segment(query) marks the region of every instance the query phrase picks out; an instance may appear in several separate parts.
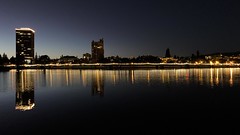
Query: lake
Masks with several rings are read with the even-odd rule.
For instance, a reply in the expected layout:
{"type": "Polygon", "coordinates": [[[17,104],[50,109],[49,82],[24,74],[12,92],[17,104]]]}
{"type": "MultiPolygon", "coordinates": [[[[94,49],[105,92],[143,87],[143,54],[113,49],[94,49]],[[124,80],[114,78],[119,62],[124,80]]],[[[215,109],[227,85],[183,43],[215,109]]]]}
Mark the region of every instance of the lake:
{"type": "Polygon", "coordinates": [[[239,134],[240,102],[240,68],[203,68],[195,69],[170,69],[148,70],[73,70],[67,69],[55,70],[20,70],[22,71],[11,70],[8,72],[0,72],[0,134],[47,134],[51,133],[86,134],[170,134],[188,133],[193,134],[199,133],[203,134],[208,133],[212,133],[239,134]]]}

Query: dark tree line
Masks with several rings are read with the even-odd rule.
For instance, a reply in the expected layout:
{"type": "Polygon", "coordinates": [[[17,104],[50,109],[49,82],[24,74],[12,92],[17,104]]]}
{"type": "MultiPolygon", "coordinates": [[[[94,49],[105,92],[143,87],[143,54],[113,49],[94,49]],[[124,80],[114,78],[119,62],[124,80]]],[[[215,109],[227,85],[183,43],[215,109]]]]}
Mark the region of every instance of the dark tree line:
{"type": "Polygon", "coordinates": [[[4,52],[2,55],[0,53],[0,65],[6,65],[11,63],[12,57],[10,60],[8,57],[4,52]]]}
{"type": "Polygon", "coordinates": [[[105,58],[104,62],[108,62],[123,63],[132,63],[130,62],[137,63],[159,63],[163,61],[157,56],[149,55],[143,55],[141,56],[130,58],[115,56],[113,56],[105,58]]]}

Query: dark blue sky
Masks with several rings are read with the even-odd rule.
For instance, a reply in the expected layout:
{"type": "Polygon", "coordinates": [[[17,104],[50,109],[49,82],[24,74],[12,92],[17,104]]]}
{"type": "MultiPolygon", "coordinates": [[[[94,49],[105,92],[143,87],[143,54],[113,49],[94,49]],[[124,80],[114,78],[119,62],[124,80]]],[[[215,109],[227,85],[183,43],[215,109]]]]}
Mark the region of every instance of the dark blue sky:
{"type": "Polygon", "coordinates": [[[40,55],[47,54],[52,58],[57,58],[61,55],[72,55],[82,57],[82,54],[91,51],[91,40],[98,40],[104,37],[105,45],[105,56],[117,55],[131,57],[129,56],[147,55],[149,54],[159,56],[164,56],[166,48],[170,48],[171,54],[181,56],[189,56],[198,50],[203,54],[219,52],[239,51],[240,37],[240,14],[239,3],[228,0],[139,0],[46,0],[0,0],[0,54],[5,52],[10,57],[15,55],[15,28],[26,27],[30,27],[36,31],[35,38],[35,51],[40,55]]]}

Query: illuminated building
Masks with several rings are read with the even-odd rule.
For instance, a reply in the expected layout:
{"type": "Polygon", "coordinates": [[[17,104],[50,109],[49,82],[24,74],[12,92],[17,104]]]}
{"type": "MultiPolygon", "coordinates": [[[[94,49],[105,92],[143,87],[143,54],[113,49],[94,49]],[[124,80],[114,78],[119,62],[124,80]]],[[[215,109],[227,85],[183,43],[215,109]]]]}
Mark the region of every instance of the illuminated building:
{"type": "Polygon", "coordinates": [[[16,28],[16,59],[17,65],[26,64],[28,64],[33,63],[34,57],[34,39],[35,31],[29,28],[16,28]]]}
{"type": "Polygon", "coordinates": [[[91,44],[92,48],[92,61],[93,63],[98,62],[102,62],[104,58],[104,43],[103,39],[99,39],[101,40],[97,42],[93,41],[92,42],[91,44]]]}

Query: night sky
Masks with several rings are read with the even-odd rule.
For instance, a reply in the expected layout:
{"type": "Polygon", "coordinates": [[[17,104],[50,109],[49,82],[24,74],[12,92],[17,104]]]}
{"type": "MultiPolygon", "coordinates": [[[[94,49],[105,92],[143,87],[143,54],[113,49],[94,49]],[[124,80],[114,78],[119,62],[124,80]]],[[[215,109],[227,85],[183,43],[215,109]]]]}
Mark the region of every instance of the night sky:
{"type": "Polygon", "coordinates": [[[147,55],[164,56],[167,48],[170,48],[171,54],[179,56],[189,56],[199,50],[201,54],[205,54],[217,52],[228,52],[239,51],[240,37],[240,12],[239,3],[228,0],[135,0],[0,0],[0,54],[6,53],[8,57],[15,56],[15,28],[26,27],[32,28],[36,31],[35,38],[35,51],[39,55],[47,54],[52,58],[58,58],[62,55],[71,55],[81,57],[83,53],[91,53],[91,40],[97,41],[101,38],[104,38],[105,44],[105,56],[120,55],[118,56],[127,57],[143,55],[147,55]]]}

